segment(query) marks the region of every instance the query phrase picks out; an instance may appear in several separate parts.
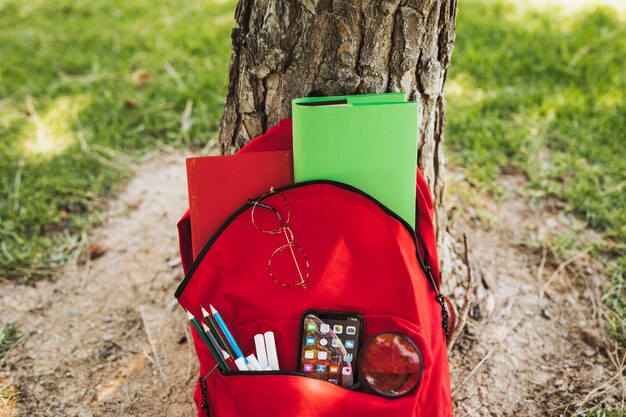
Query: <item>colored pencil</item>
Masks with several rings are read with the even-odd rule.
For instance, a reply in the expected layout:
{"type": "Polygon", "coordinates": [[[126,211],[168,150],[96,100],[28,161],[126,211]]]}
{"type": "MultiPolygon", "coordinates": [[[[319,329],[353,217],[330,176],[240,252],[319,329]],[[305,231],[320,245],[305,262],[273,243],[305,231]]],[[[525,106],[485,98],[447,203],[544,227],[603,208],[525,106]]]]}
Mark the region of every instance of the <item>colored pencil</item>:
{"type": "Polygon", "coordinates": [[[230,344],[234,352],[237,359],[242,358],[244,363],[248,366],[248,362],[243,353],[237,344],[234,338],[218,311],[211,305],[209,305],[213,318],[214,318],[222,331],[224,335],[230,344]]]}
{"type": "Polygon", "coordinates": [[[204,309],[204,307],[201,307],[202,312],[205,322],[207,323],[213,334],[217,339],[222,349],[226,350],[230,357],[234,357],[234,354],[226,342],[223,338],[220,332],[214,319],[209,312],[204,309]]]}
{"type": "Polygon", "coordinates": [[[236,369],[236,365],[230,355],[225,350],[221,348],[218,342],[210,328],[204,323],[201,324],[204,330],[212,344],[221,354],[229,369],[236,369]]]}
{"type": "Polygon", "coordinates": [[[206,344],[217,363],[221,370],[225,371],[229,370],[228,366],[225,361],[221,353],[221,349],[216,349],[196,318],[188,311],[186,311],[189,320],[192,324],[198,334],[206,344]]]}

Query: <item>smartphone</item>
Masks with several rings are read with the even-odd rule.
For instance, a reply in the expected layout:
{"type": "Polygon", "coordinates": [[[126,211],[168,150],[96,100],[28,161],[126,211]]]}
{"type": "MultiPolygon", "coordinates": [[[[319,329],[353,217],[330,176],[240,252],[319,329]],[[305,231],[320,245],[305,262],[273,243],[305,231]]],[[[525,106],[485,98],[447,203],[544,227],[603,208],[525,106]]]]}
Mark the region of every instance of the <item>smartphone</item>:
{"type": "Polygon", "coordinates": [[[363,318],[357,313],[315,310],[308,310],[303,313],[301,327],[300,363],[299,370],[308,377],[323,380],[347,388],[351,387],[358,379],[356,373],[357,356],[360,346],[360,341],[363,318]]]}

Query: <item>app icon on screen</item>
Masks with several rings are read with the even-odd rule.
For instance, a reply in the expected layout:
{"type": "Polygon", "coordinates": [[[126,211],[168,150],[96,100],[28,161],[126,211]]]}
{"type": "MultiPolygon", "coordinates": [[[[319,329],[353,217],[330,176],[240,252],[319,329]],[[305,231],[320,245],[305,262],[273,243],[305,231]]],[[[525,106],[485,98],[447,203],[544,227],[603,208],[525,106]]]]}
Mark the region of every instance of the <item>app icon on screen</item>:
{"type": "Polygon", "coordinates": [[[343,367],[342,370],[342,374],[345,375],[351,375],[352,373],[352,368],[350,367],[343,367]]]}
{"type": "Polygon", "coordinates": [[[324,338],[321,338],[319,342],[321,346],[326,346],[328,344],[328,340],[324,338]]]}
{"type": "Polygon", "coordinates": [[[303,365],[303,371],[307,373],[312,372],[313,372],[313,364],[308,364],[308,363],[303,365]]]}
{"type": "Polygon", "coordinates": [[[321,324],[320,329],[321,332],[324,333],[328,333],[330,331],[330,327],[329,325],[324,323],[325,324],[321,324]]]}
{"type": "Polygon", "coordinates": [[[351,339],[347,339],[344,344],[347,349],[351,349],[354,348],[355,344],[355,341],[351,339]]]}
{"type": "Polygon", "coordinates": [[[321,373],[326,372],[326,365],[324,365],[318,364],[316,367],[316,372],[317,372],[321,373]]]}
{"type": "Polygon", "coordinates": [[[356,327],[354,326],[347,326],[346,329],[346,334],[351,335],[355,335],[356,333],[356,327]]]}
{"type": "Polygon", "coordinates": [[[317,330],[317,324],[313,322],[308,322],[307,327],[307,331],[313,332],[317,330]]]}
{"type": "Polygon", "coordinates": [[[326,360],[328,357],[328,353],[324,351],[319,351],[318,354],[318,359],[322,360],[326,360]]]}
{"type": "Polygon", "coordinates": [[[304,354],[304,357],[307,359],[313,359],[315,356],[315,351],[311,350],[306,350],[304,354]]]}
{"type": "Polygon", "coordinates": [[[345,354],[344,357],[344,361],[347,362],[352,362],[353,358],[353,354],[345,354]]]}
{"type": "Polygon", "coordinates": [[[335,339],[333,339],[331,344],[333,348],[334,347],[340,347],[341,345],[341,340],[337,338],[335,339]]]}
{"type": "Polygon", "coordinates": [[[333,332],[336,334],[341,334],[343,331],[343,326],[341,325],[334,325],[333,328],[333,332]]]}
{"type": "Polygon", "coordinates": [[[315,345],[315,337],[311,336],[310,336],[308,337],[307,337],[305,342],[307,346],[308,345],[311,346],[315,345]]]}
{"type": "Polygon", "coordinates": [[[338,385],[338,380],[336,379],[328,379],[328,382],[332,383],[336,385],[338,385]]]}
{"type": "Polygon", "coordinates": [[[335,365],[331,365],[329,368],[329,372],[332,373],[338,373],[339,371],[339,367],[335,365]]]}

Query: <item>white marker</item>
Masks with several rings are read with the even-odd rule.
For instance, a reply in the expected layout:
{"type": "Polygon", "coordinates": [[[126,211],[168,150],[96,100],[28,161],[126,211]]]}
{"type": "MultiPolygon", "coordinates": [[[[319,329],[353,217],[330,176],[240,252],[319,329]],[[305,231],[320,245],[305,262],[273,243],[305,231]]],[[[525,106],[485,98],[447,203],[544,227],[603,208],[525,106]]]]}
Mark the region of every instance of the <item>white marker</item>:
{"type": "Polygon", "coordinates": [[[265,339],[263,334],[256,334],[254,338],[256,350],[256,356],[261,369],[265,369],[269,367],[265,343],[265,339]]]}
{"type": "Polygon", "coordinates": [[[247,365],[246,366],[245,359],[242,357],[240,357],[234,360],[234,361],[239,371],[248,371],[250,370],[247,365]]]}
{"type": "Polygon", "coordinates": [[[276,347],[274,333],[271,331],[269,331],[264,334],[266,348],[267,356],[269,367],[273,370],[279,370],[279,364],[278,360],[276,347]]]}
{"type": "Polygon", "coordinates": [[[254,354],[252,354],[246,357],[246,358],[251,366],[257,371],[262,371],[264,368],[261,367],[254,354]]]}

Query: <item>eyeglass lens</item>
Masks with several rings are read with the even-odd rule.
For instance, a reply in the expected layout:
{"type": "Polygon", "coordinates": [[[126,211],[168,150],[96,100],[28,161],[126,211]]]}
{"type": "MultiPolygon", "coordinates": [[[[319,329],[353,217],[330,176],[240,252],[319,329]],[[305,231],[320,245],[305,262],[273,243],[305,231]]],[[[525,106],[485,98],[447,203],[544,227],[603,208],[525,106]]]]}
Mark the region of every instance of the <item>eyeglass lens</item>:
{"type": "Polygon", "coordinates": [[[295,244],[288,244],[280,247],[273,253],[270,259],[269,267],[272,278],[280,284],[289,286],[302,285],[308,276],[309,270],[308,262],[305,254],[302,248],[295,244]]]}
{"type": "Polygon", "coordinates": [[[276,249],[270,257],[268,264],[268,271],[271,278],[279,285],[288,287],[299,286],[307,289],[305,280],[309,277],[309,266],[307,257],[303,249],[295,243],[294,233],[289,226],[291,211],[287,198],[281,193],[275,193],[272,189],[268,197],[257,200],[248,200],[253,205],[251,214],[253,226],[262,232],[275,235],[279,234],[284,237],[284,244],[276,249]]]}
{"type": "Polygon", "coordinates": [[[288,226],[290,218],[290,208],[286,199],[282,194],[277,194],[265,199],[254,207],[253,216],[253,223],[256,228],[266,233],[275,234],[282,233],[284,228],[288,226]]]}
{"type": "Polygon", "coordinates": [[[363,383],[374,392],[387,397],[398,397],[408,394],[419,384],[422,372],[422,364],[420,352],[414,342],[404,335],[393,333],[381,333],[370,338],[363,346],[359,354],[359,372],[363,383]]]}

